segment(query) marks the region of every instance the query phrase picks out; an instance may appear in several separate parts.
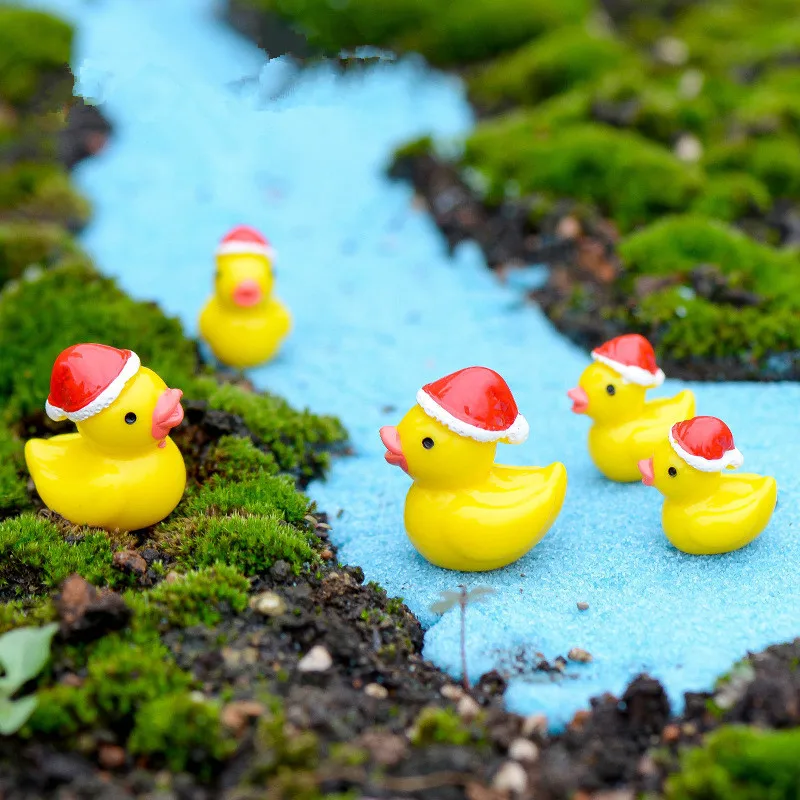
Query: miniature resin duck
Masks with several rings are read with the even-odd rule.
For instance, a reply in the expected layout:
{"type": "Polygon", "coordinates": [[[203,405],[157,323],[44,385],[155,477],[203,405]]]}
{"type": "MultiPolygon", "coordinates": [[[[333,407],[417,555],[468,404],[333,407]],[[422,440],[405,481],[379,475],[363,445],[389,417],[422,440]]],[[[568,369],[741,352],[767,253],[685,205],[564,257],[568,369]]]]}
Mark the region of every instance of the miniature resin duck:
{"type": "Polygon", "coordinates": [[[695,414],[695,398],[691,391],[685,390],[673,397],[651,401],[645,399],[646,389],[663,384],[664,372],[657,366],[654,351],[648,340],[637,334],[628,334],[613,339],[592,351],[593,364],[586,368],[580,378],[578,386],[567,393],[573,403],[572,412],[589,416],[593,422],[588,439],[589,453],[597,469],[610,480],[621,482],[632,482],[641,480],[637,462],[650,456],[670,425],[695,414]]]}
{"type": "Polygon", "coordinates": [[[217,268],[214,293],[201,312],[199,319],[200,334],[220,362],[233,368],[242,369],[256,366],[269,360],[275,355],[291,328],[291,317],[286,307],[272,296],[274,280],[272,269],[273,252],[267,240],[256,230],[247,226],[238,226],[231,230],[222,240],[216,252],[217,268]]]}
{"type": "Polygon", "coordinates": [[[27,441],[25,448],[25,458],[37,491],[46,505],[74,524],[124,531],[137,530],[153,525],[171,513],[182,497],[187,479],[183,457],[168,434],[183,418],[180,390],[168,388],[158,375],[141,365],[136,353],[99,344],[78,344],[64,350],[58,357],[53,368],[46,412],[55,421],[68,419],[77,424],[78,432],[27,441]]]}
{"type": "Polygon", "coordinates": [[[497,569],[516,561],[538,543],[554,523],[562,507],[567,485],[566,468],[559,462],[543,468],[494,465],[497,442],[523,443],[528,435],[528,423],[519,411],[507,383],[496,372],[479,366],[460,370],[422,388],[417,394],[417,403],[396,427],[382,427],[379,434],[387,450],[385,457],[390,464],[400,466],[414,480],[405,502],[405,525],[409,538],[421,555],[435,565],[452,570],[477,571],[497,569]]]}
{"type": "Polygon", "coordinates": [[[658,445],[652,458],[641,461],[639,465],[644,485],[656,487],[664,496],[662,526],[669,541],[678,549],[688,554],[705,555],[730,552],[745,546],[755,539],[766,527],[775,509],[777,500],[777,483],[773,478],[750,474],[727,475],[724,471],[742,466],[743,456],[735,446],[731,431],[725,423],[715,417],[701,416],[675,424],[658,445]]]}

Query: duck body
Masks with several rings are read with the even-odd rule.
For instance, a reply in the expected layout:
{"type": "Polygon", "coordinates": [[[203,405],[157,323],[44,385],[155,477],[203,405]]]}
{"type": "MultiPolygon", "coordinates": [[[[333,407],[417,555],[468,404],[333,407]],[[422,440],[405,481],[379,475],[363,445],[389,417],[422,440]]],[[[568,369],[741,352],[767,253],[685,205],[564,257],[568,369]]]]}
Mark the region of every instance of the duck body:
{"type": "Polygon", "coordinates": [[[567,487],[567,470],[561,462],[542,467],[519,467],[494,464],[497,443],[520,444],[527,438],[529,429],[502,377],[486,367],[469,367],[425,386],[417,394],[417,405],[410,409],[397,426],[384,426],[379,433],[386,450],[385,460],[403,469],[413,480],[405,499],[404,526],[411,543],[424,558],[438,567],[461,571],[486,571],[504,567],[522,557],[547,534],[562,509],[567,487]]]}
{"type": "Polygon", "coordinates": [[[287,308],[273,296],[274,278],[272,248],[260,232],[248,226],[241,225],[232,229],[222,240],[216,251],[216,269],[213,293],[201,311],[198,322],[201,336],[221,363],[237,369],[246,369],[267,362],[275,356],[291,328],[291,317],[287,308]]]}
{"type": "Polygon", "coordinates": [[[168,433],[183,420],[180,390],[167,388],[165,382],[152,370],[142,367],[136,354],[104,345],[87,344],[70,347],[60,355],[54,366],[46,411],[53,420],[69,419],[76,424],[78,431],[45,439],[30,439],[25,446],[25,459],[37,491],[46,505],[74,524],[123,531],[137,530],[151,526],[170,514],[180,501],[186,485],[186,471],[183,457],[168,433]]]}
{"type": "Polygon", "coordinates": [[[702,416],[676,423],[655,447],[653,456],[639,463],[644,485],[656,487],[664,497],[662,512],[662,528],[667,538],[674,547],[690,555],[712,555],[730,552],[746,546],[761,534],[767,526],[775,509],[777,500],[777,483],[772,477],[746,473],[729,473],[743,464],[743,456],[735,446],[730,429],[719,418],[702,416]]]}
{"type": "Polygon", "coordinates": [[[666,432],[675,422],[692,417],[695,411],[695,397],[691,391],[685,390],[672,397],[645,402],[634,417],[611,422],[596,422],[591,426],[588,437],[588,448],[590,456],[597,469],[608,479],[618,482],[635,482],[641,480],[637,462],[651,456],[657,443],[662,441],[666,432]]]}
{"type": "Polygon", "coordinates": [[[199,321],[200,334],[208,344],[215,357],[222,363],[235,368],[244,369],[256,366],[272,359],[276,354],[291,328],[291,319],[288,309],[277,299],[271,298],[257,309],[241,308],[232,309],[219,301],[218,296],[212,296],[202,310],[199,321]]]}
{"type": "Polygon", "coordinates": [[[777,503],[777,483],[773,477],[743,473],[738,475],[721,475],[719,484],[710,496],[687,502],[665,499],[662,511],[662,524],[666,537],[678,549],[688,554],[707,555],[724,553],[740,549],[758,537],[768,525],[777,503]]]}
{"type": "Polygon", "coordinates": [[[692,417],[695,412],[695,397],[691,391],[685,390],[672,397],[648,401],[645,396],[648,387],[625,379],[617,369],[625,370],[624,365],[616,368],[599,361],[584,369],[577,387],[569,391],[568,395],[573,402],[572,412],[589,416],[593,420],[588,436],[588,450],[594,465],[606,478],[618,482],[635,482],[641,480],[638,462],[652,456],[655,444],[662,441],[671,425],[678,421],[692,417]]]}
{"type": "Polygon", "coordinates": [[[186,473],[183,457],[174,442],[168,437],[163,448],[155,447],[148,453],[126,458],[116,458],[102,451],[78,432],[56,436],[48,440],[36,439],[26,442],[25,458],[38,493],[46,505],[74,524],[121,531],[138,530],[155,524],[170,514],[180,501],[185,489],[186,473]]]}
{"type": "Polygon", "coordinates": [[[539,542],[553,525],[561,510],[566,493],[567,475],[565,467],[558,462],[543,468],[495,465],[485,480],[473,487],[457,489],[437,489],[413,483],[406,498],[404,520],[409,539],[421,555],[436,566],[463,571],[485,571],[503,567],[519,559],[539,542]]]}

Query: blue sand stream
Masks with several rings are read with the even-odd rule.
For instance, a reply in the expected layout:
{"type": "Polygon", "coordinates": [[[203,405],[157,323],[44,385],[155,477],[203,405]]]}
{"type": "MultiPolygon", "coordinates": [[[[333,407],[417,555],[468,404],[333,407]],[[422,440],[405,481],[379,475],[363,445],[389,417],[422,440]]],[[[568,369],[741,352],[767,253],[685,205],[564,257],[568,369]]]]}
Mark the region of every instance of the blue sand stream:
{"type": "MultiPolygon", "coordinates": [[[[641,485],[613,486],[596,475],[585,450],[588,420],[571,415],[565,392],[577,379],[588,358],[559,335],[536,308],[522,302],[521,289],[499,284],[474,246],[462,246],[452,259],[428,216],[413,206],[410,188],[387,181],[382,170],[393,147],[425,131],[446,138],[468,131],[473,121],[460,83],[408,58],[342,79],[324,65],[298,75],[285,60],[268,61],[263,53],[219,22],[207,0],[117,0],[113,3],[53,0],[37,5],[70,18],[78,27],[76,66],[82,92],[99,103],[116,128],[108,149],[76,170],[77,183],[93,202],[96,213],[82,241],[101,267],[135,297],[156,300],[196,334],[196,316],[211,287],[214,246],[230,226],[243,222],[261,227],[277,248],[278,293],[293,310],[296,331],[277,362],[251,373],[256,384],[319,412],[339,414],[351,433],[357,455],[337,461],[327,482],[311,486],[312,497],[331,514],[341,561],[362,566],[368,579],[401,596],[427,626],[425,656],[458,677],[458,612],[437,618],[428,610],[441,590],[488,584],[498,593],[468,611],[469,668],[472,679],[521,652],[558,656],[576,645],[593,653],[592,664],[570,666],[564,680],[521,675],[512,679],[506,701],[519,713],[544,712],[556,730],[595,694],[620,691],[635,674],[646,670],[663,681],[677,710],[685,690],[702,690],[746,652],[798,634],[800,485],[798,465],[800,387],[796,385],[696,385],[699,413],[713,413],[729,422],[749,470],[775,474],[781,490],[778,509],[768,530],[750,548],[714,559],[683,556],[668,545],[659,528],[660,494],[641,485]],[[385,463],[377,429],[400,420],[422,384],[471,363],[489,365],[505,376],[532,428],[527,444],[500,447],[499,459],[513,464],[565,462],[570,482],[565,508],[552,531],[527,557],[503,570],[487,574],[456,575],[430,566],[415,553],[403,533],[402,510],[408,478],[385,463]]],[[[676,392],[682,384],[669,380],[663,392],[676,392]]]]}

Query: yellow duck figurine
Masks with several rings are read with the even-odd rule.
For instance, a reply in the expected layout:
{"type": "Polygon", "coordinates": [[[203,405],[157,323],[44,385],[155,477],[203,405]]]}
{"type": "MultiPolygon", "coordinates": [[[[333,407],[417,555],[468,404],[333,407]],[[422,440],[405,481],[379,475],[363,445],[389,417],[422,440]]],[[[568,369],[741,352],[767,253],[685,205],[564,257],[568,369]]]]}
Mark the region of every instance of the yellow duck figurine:
{"type": "Polygon", "coordinates": [[[247,226],[236,226],[223,238],[216,252],[217,269],[214,292],[201,312],[199,319],[200,334],[220,362],[236,369],[245,369],[264,363],[272,358],[291,329],[291,317],[286,307],[272,296],[274,281],[272,268],[273,252],[267,240],[256,230],[247,226]]]}
{"type": "Polygon", "coordinates": [[[99,344],[78,344],[64,350],[58,357],[53,368],[46,412],[53,421],[68,419],[77,424],[78,432],[27,441],[25,448],[25,458],[37,491],[45,504],[74,524],[124,531],[137,530],[153,525],[171,513],[182,497],[187,479],[183,457],[168,434],[183,418],[180,390],[170,389],[156,373],[142,366],[135,353],[99,344]]]}
{"type": "Polygon", "coordinates": [[[381,427],[380,437],[387,450],[385,458],[391,464],[400,466],[414,480],[405,502],[405,527],[412,544],[425,559],[437,566],[459,571],[483,571],[501,568],[519,559],[543,538],[560,513],[568,484],[565,466],[557,462],[543,468],[494,465],[497,442],[522,443],[528,436],[528,423],[519,411],[507,383],[496,372],[479,366],[458,371],[424,387],[417,393],[417,403],[396,427],[381,427]]]}
{"type": "Polygon", "coordinates": [[[664,496],[662,526],[669,541],[678,549],[688,554],[705,555],[731,552],[747,545],[762,532],[770,520],[777,503],[777,484],[774,478],[750,474],[728,475],[724,471],[740,467],[744,458],[735,445],[731,431],[725,423],[715,417],[701,416],[675,424],[657,446],[653,457],[641,461],[639,465],[644,485],[656,487],[664,496]]]}
{"type": "Polygon", "coordinates": [[[646,389],[663,384],[664,373],[657,365],[654,351],[649,341],[638,334],[627,334],[613,339],[592,351],[593,362],[581,375],[578,386],[567,393],[573,403],[572,412],[589,416],[593,422],[588,438],[589,453],[597,469],[608,479],[619,482],[634,482],[640,480],[639,461],[650,456],[655,446],[663,437],[664,430],[674,423],[692,417],[695,412],[695,398],[691,391],[685,390],[670,398],[646,401],[646,389]]]}

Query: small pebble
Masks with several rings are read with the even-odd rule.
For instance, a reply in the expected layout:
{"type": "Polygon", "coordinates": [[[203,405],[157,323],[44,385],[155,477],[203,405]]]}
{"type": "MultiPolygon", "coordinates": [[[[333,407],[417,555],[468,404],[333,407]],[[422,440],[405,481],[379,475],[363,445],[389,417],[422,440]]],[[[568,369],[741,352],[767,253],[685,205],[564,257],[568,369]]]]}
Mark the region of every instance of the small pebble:
{"type": "Polygon", "coordinates": [[[680,66],[688,61],[689,53],[689,49],[685,42],[674,37],[664,37],[656,42],[655,48],[657,57],[662,61],[673,66],[680,66]]]}
{"type": "Polygon", "coordinates": [[[249,719],[259,717],[264,713],[266,709],[264,705],[256,701],[248,700],[250,701],[234,701],[227,704],[223,707],[220,717],[223,724],[234,732],[239,733],[243,732],[249,719]]]}
{"type": "Polygon", "coordinates": [[[323,560],[328,561],[332,559],[333,557],[333,552],[329,549],[325,548],[320,555],[323,560]]]}
{"type": "Polygon", "coordinates": [[[101,744],[98,750],[98,760],[101,766],[107,769],[113,769],[118,768],[124,765],[126,760],[125,750],[120,746],[108,744],[101,744]]]}
{"type": "Polygon", "coordinates": [[[588,610],[590,606],[588,602],[582,601],[578,601],[577,606],[578,610],[583,611],[588,610]]]}
{"type": "Polygon", "coordinates": [[[589,663],[593,660],[591,654],[587,651],[581,648],[575,647],[568,652],[568,659],[571,661],[581,663],[589,663]]]}
{"type": "Polygon", "coordinates": [[[506,761],[500,768],[494,778],[492,785],[494,789],[503,792],[509,792],[517,794],[521,794],[526,790],[528,781],[527,775],[523,767],[518,763],[514,761],[506,761]]]}
{"type": "Polygon", "coordinates": [[[325,647],[318,645],[312,648],[298,663],[298,670],[301,672],[323,672],[329,669],[333,663],[332,657],[325,647]]]}
{"type": "Polygon", "coordinates": [[[662,730],[662,740],[666,743],[673,743],[678,741],[680,737],[680,728],[674,724],[669,724],[662,730]]]}
{"type": "Polygon", "coordinates": [[[684,162],[692,163],[699,161],[703,154],[703,148],[700,140],[696,137],[689,134],[684,134],[678,140],[675,145],[674,152],[678,159],[684,162]]]}
{"type": "Polygon", "coordinates": [[[286,605],[282,598],[274,592],[269,591],[253,596],[250,601],[250,607],[258,613],[267,616],[279,616],[286,611],[286,605]]]}
{"type": "Polygon", "coordinates": [[[447,699],[454,701],[458,700],[465,694],[462,688],[453,684],[446,684],[440,688],[440,694],[447,699]]]}
{"type": "Polygon", "coordinates": [[[385,686],[375,683],[369,683],[364,689],[364,693],[371,697],[379,699],[383,699],[387,698],[389,693],[385,686]]]}
{"type": "Polygon", "coordinates": [[[181,574],[173,570],[168,572],[164,579],[166,583],[171,584],[175,583],[181,579],[181,574]]]}
{"type": "Polygon", "coordinates": [[[536,734],[544,737],[548,731],[548,724],[547,717],[543,714],[537,713],[529,716],[523,721],[522,732],[524,736],[530,736],[536,734]]]}
{"type": "Polygon", "coordinates": [[[464,694],[458,702],[456,709],[459,716],[466,721],[470,721],[476,718],[480,711],[480,706],[473,698],[466,694],[464,694]]]}
{"type": "Polygon", "coordinates": [[[523,738],[517,738],[511,742],[508,753],[510,758],[519,762],[532,763],[537,760],[539,753],[539,749],[534,743],[527,739],[523,738]]]}

